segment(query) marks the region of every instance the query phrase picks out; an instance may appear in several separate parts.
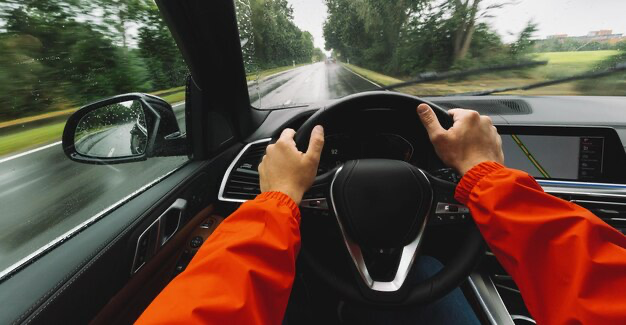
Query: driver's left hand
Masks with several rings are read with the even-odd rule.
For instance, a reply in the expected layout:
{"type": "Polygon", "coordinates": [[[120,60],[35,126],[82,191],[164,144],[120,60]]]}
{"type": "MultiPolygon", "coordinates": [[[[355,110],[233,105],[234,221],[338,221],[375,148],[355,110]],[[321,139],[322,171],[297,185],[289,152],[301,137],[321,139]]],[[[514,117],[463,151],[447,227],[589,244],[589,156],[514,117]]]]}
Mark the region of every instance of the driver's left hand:
{"type": "Polygon", "coordinates": [[[292,129],[285,129],[276,143],[268,146],[266,150],[266,154],[258,168],[260,179],[260,186],[261,192],[276,191],[281,192],[287,195],[299,205],[305,192],[311,187],[316,176],[322,150],[324,143],[324,129],[319,125],[313,129],[309,143],[308,151],[304,154],[297,149],[294,139],[295,131],[292,129]]]}

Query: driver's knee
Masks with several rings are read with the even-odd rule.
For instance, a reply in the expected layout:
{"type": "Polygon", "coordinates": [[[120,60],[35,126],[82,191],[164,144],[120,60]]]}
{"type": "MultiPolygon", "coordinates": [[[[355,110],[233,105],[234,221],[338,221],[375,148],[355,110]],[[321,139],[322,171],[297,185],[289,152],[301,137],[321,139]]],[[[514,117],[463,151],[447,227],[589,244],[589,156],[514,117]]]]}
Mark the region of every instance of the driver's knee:
{"type": "Polygon", "coordinates": [[[417,281],[422,281],[428,279],[436,274],[442,269],[444,265],[440,261],[435,258],[430,256],[425,256],[423,255],[418,257],[415,267],[416,272],[415,279],[417,281]]]}

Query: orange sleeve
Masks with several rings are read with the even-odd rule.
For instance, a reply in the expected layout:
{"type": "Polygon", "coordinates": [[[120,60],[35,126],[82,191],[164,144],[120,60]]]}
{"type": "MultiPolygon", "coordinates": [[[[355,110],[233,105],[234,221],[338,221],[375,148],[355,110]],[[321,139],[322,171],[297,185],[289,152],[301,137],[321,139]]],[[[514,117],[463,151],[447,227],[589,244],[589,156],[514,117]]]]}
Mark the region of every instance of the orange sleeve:
{"type": "Polygon", "coordinates": [[[290,294],[295,273],[295,264],[300,245],[300,214],[296,203],[286,195],[278,192],[267,192],[260,195],[254,200],[245,203],[222,223],[200,249],[184,272],[179,275],[163,290],[138,319],[137,323],[145,323],[190,324],[194,323],[215,324],[281,324],[290,294]]]}
{"type": "Polygon", "coordinates": [[[492,161],[476,166],[465,175],[457,188],[456,199],[469,207],[474,219],[487,243],[498,260],[515,281],[531,314],[539,324],[623,324],[626,320],[626,237],[584,208],[545,193],[536,181],[529,175],[520,171],[506,168],[492,161]]]}

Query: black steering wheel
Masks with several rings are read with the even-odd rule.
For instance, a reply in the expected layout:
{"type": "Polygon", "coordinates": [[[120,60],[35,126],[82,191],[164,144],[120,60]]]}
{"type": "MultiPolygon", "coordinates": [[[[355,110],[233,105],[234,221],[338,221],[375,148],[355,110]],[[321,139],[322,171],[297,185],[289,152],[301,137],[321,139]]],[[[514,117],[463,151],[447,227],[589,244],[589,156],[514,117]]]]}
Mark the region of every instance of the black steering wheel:
{"type": "MultiPolygon", "coordinates": [[[[349,160],[342,165],[317,177],[310,192],[315,192],[314,199],[303,200],[303,204],[326,210],[328,214],[336,218],[343,241],[352,261],[352,273],[356,281],[338,278],[336,270],[324,264],[306,248],[313,243],[303,241],[301,257],[320,278],[349,300],[374,306],[398,307],[431,302],[445,295],[458,286],[469,275],[484,251],[485,246],[479,231],[472,224],[457,252],[437,274],[417,284],[405,281],[414,271],[414,266],[429,222],[454,209],[459,209],[459,203],[454,200],[455,183],[437,178],[404,161],[380,159],[349,160]],[[387,248],[401,250],[400,257],[393,279],[375,279],[366,265],[363,252],[365,247],[380,249],[387,248]]],[[[447,129],[452,126],[452,120],[445,110],[416,97],[398,93],[377,91],[357,94],[346,97],[316,112],[299,128],[295,139],[297,147],[302,151],[306,150],[313,127],[341,116],[352,116],[352,123],[358,123],[358,117],[364,110],[387,109],[415,115],[417,105],[427,103],[432,107],[443,127],[447,129]]],[[[421,123],[417,131],[422,136],[428,137],[421,123]]]]}

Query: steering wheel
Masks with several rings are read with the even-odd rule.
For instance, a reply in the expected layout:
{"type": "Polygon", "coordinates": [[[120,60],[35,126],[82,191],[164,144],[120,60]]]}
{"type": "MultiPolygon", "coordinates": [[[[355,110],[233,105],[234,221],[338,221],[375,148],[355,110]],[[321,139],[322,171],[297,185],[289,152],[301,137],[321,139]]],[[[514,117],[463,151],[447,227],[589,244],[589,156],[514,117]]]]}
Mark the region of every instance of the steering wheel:
{"type": "MultiPolygon", "coordinates": [[[[415,265],[429,220],[439,217],[442,210],[459,203],[453,199],[456,184],[436,177],[404,161],[380,159],[360,159],[346,162],[342,165],[317,177],[310,191],[316,193],[313,201],[317,209],[323,209],[336,218],[340,233],[352,263],[352,273],[356,281],[348,281],[337,276],[337,270],[324,264],[306,248],[312,243],[303,241],[301,257],[321,279],[349,300],[369,305],[388,307],[397,307],[428,303],[441,297],[453,290],[469,275],[486,248],[478,229],[472,224],[457,252],[437,274],[417,284],[406,281],[413,274],[415,265]],[[402,250],[393,279],[377,279],[373,277],[364,260],[364,248],[402,250]]],[[[358,123],[358,117],[364,110],[387,109],[415,116],[417,106],[422,103],[430,104],[443,127],[447,129],[454,123],[446,111],[435,105],[413,96],[391,92],[376,91],[356,94],[344,98],[316,112],[299,128],[295,138],[297,147],[302,151],[306,150],[312,128],[342,116],[352,116],[353,123],[358,123]]],[[[429,137],[420,123],[417,131],[420,136],[429,137]]],[[[427,149],[435,151],[431,148],[415,148],[416,152],[427,149]]]]}

